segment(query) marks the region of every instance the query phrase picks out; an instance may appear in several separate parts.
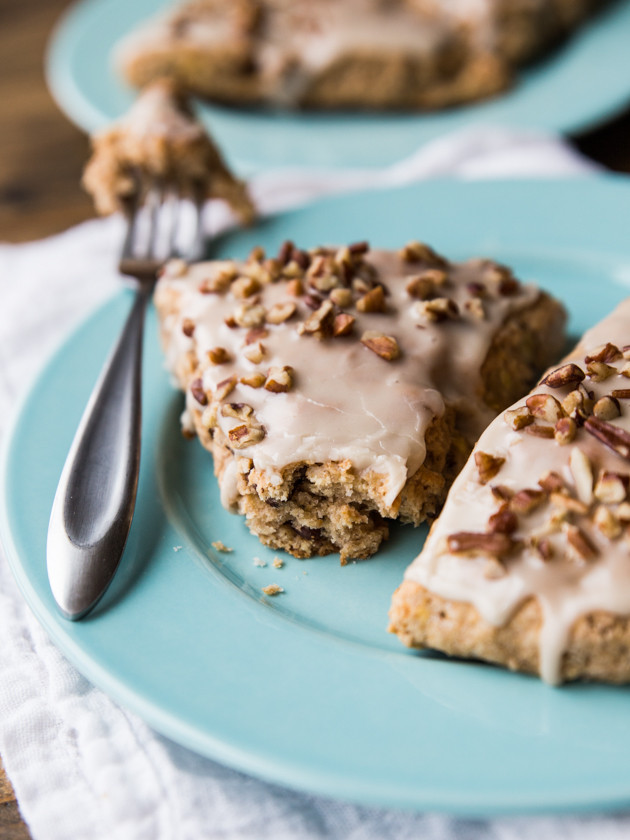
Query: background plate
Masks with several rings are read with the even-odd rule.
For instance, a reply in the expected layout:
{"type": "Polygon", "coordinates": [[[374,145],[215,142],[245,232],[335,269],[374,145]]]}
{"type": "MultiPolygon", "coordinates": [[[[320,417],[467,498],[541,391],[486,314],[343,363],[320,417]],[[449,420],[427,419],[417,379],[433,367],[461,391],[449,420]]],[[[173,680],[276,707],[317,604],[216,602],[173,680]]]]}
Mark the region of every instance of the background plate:
{"type": "MultiPolygon", "coordinates": [[[[421,144],[447,132],[470,125],[487,124],[540,129],[569,133],[585,129],[613,115],[630,100],[629,0],[618,0],[560,49],[522,74],[516,88],[491,101],[427,115],[399,114],[296,114],[265,110],[246,110],[212,106],[199,109],[231,164],[242,172],[278,166],[376,167],[394,163],[416,150],[421,144]]],[[[80,126],[90,132],[120,115],[132,100],[132,92],[124,86],[112,68],[111,54],[114,44],[137,23],[168,3],[161,0],[81,0],[62,19],[51,42],[46,65],[49,84],[60,107],[80,126]]]]}
{"type": "MultiPolygon", "coordinates": [[[[144,446],[136,514],[119,574],[98,609],[83,623],[67,623],[56,611],[45,577],[45,541],[50,508],[65,455],[95,376],[130,303],[123,292],[93,314],[51,359],[18,415],[6,443],[2,465],[0,533],[17,580],[32,609],[62,651],[92,681],[165,734],[196,751],[243,770],[293,787],[373,804],[476,814],[628,805],[630,801],[630,724],[627,689],[588,685],[552,689],[535,679],[486,666],[411,653],[385,632],[389,599],[407,564],[421,547],[424,531],[399,527],[378,557],[341,568],[337,557],[300,561],[287,556],[283,570],[271,567],[273,555],[246,531],[243,521],[220,508],[208,453],[179,435],[178,416],[183,404],[163,371],[154,313],[150,313],[146,338],[144,405],[144,446]],[[273,599],[262,596],[261,587],[273,581],[283,586],[286,593],[273,599]],[[209,545],[217,539],[235,548],[232,554],[216,554],[209,545]],[[267,560],[265,569],[253,565],[254,556],[267,560]]],[[[511,263],[521,277],[536,280],[568,303],[572,333],[579,334],[626,296],[630,282],[630,188],[618,178],[530,183],[482,183],[432,182],[404,189],[336,198],[263,222],[257,230],[224,239],[217,248],[222,255],[244,256],[255,241],[273,250],[288,236],[303,246],[368,238],[375,246],[396,247],[413,237],[423,238],[454,259],[482,253],[511,263]]]]}

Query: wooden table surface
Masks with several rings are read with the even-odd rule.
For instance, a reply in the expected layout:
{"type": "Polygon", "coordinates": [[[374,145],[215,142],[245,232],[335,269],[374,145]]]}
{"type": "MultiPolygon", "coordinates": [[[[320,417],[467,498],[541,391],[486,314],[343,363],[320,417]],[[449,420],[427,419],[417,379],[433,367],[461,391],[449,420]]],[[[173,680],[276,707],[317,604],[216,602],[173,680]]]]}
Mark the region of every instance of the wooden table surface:
{"type": "MultiPolygon", "coordinates": [[[[49,33],[57,17],[68,4],[68,0],[0,0],[0,100],[3,104],[0,126],[0,240],[16,242],[35,239],[55,233],[94,215],[90,202],[79,186],[80,173],[88,152],[87,138],[60,113],[47,91],[43,76],[42,58],[49,33]]],[[[614,170],[630,173],[630,109],[606,126],[572,141],[584,154],[614,170]]],[[[5,840],[27,840],[30,835],[20,816],[14,794],[0,764],[0,839],[5,840]]]]}

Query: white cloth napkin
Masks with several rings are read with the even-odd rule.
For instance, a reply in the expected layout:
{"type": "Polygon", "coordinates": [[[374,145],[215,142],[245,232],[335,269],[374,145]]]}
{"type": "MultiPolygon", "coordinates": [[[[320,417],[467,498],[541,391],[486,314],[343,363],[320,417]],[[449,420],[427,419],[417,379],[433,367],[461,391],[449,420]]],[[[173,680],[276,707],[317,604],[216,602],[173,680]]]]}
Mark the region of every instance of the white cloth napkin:
{"type": "MultiPolygon", "coordinates": [[[[52,645],[18,593],[4,556],[0,554],[0,752],[34,840],[160,840],[321,838],[325,840],[372,840],[418,838],[429,840],[513,840],[623,838],[630,832],[630,815],[472,820],[371,809],[290,791],[246,776],[198,756],[160,736],[87,682],[52,645]]],[[[6,417],[51,349],[87,311],[119,287],[114,268],[122,227],[120,218],[88,222],[59,236],[31,244],[0,246],[0,435],[6,428],[6,417]]],[[[260,207],[266,212],[297,205],[322,194],[368,186],[391,186],[429,177],[452,175],[468,178],[505,176],[580,175],[593,168],[558,138],[493,129],[476,129],[447,137],[421,148],[414,156],[384,171],[317,173],[302,171],[260,174],[251,186],[260,207]]],[[[210,206],[209,221],[214,229],[228,220],[221,207],[210,206]]]]}

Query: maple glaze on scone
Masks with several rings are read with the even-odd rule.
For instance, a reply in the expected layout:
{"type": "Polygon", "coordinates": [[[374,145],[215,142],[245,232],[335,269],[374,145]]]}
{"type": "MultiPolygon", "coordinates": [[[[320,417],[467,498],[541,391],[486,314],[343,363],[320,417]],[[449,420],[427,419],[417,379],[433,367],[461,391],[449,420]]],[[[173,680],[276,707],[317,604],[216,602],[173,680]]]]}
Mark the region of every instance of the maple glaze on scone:
{"type": "Polygon", "coordinates": [[[562,365],[550,371],[533,393],[496,419],[478,441],[473,454],[453,486],[439,519],[435,522],[423,550],[405,573],[405,582],[393,598],[392,629],[409,645],[434,647],[456,655],[474,656],[539,674],[550,683],[582,677],[619,682],[630,681],[630,399],[630,299],[589,332],[562,365]]]}
{"type": "Polygon", "coordinates": [[[286,242],[275,259],[256,252],[246,262],[218,261],[187,266],[179,262],[170,264],[158,284],[156,296],[168,366],[186,393],[185,428],[196,433],[213,453],[224,505],[245,514],[250,528],[266,543],[301,556],[339,551],[343,560],[373,554],[387,532],[383,517],[417,524],[436,513],[450,481],[486,423],[536,376],[534,372],[559,353],[563,338],[564,309],[536,287],[519,283],[508,269],[484,259],[452,264],[421,243],[411,243],[398,253],[372,250],[364,242],[337,249],[320,248],[305,252],[286,242]],[[516,347],[522,348],[518,364],[512,362],[516,347]],[[504,373],[496,375],[497,361],[504,373]]]}
{"type": "Polygon", "coordinates": [[[489,96],[509,86],[515,67],[529,60],[572,29],[604,0],[389,0],[238,0],[229,4],[219,0],[192,0],[145,24],[125,39],[118,49],[118,61],[126,78],[139,88],[161,75],[172,78],[183,88],[205,97],[236,104],[256,102],[294,107],[437,108],[489,96]]]}

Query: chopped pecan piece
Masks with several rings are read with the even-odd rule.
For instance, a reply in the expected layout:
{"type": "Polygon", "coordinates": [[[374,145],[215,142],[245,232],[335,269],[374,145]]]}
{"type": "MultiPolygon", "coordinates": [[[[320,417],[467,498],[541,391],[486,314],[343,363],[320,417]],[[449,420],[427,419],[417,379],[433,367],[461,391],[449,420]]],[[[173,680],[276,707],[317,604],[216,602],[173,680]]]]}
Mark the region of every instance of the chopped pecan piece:
{"type": "Polygon", "coordinates": [[[221,408],[221,415],[225,417],[232,417],[236,419],[245,420],[253,415],[253,407],[243,403],[224,403],[221,408]]]}
{"type": "Polygon", "coordinates": [[[464,309],[476,320],[480,321],[485,319],[486,315],[483,302],[478,298],[474,298],[464,303],[464,309]]]}
{"type": "Polygon", "coordinates": [[[426,300],[436,296],[439,290],[447,281],[447,276],[446,272],[440,269],[428,269],[420,274],[416,275],[410,277],[406,285],[406,290],[409,296],[422,300],[426,300]]]}
{"type": "Polygon", "coordinates": [[[617,504],[623,502],[626,498],[629,484],[630,476],[608,471],[604,471],[598,478],[594,488],[594,494],[596,499],[601,502],[608,504],[617,504]]]}
{"type": "Polygon", "coordinates": [[[355,321],[355,317],[343,312],[335,316],[333,327],[333,336],[338,337],[347,336],[352,332],[355,321]]]}
{"type": "Polygon", "coordinates": [[[305,321],[298,325],[298,333],[313,335],[318,338],[323,338],[332,334],[334,319],[334,305],[330,300],[326,300],[321,303],[318,309],[311,314],[305,321]]]}
{"type": "Polygon", "coordinates": [[[547,471],[538,481],[538,483],[542,489],[549,493],[565,489],[565,485],[561,476],[556,471],[547,471]]]}
{"type": "Polygon", "coordinates": [[[592,353],[586,356],[584,360],[587,365],[592,362],[600,362],[607,363],[619,360],[622,356],[622,354],[618,347],[610,343],[606,343],[593,351],[592,353]]]}
{"type": "Polygon", "coordinates": [[[568,542],[580,559],[585,561],[591,559],[596,556],[597,550],[579,527],[567,523],[564,527],[568,542]]]}
{"type": "Polygon", "coordinates": [[[519,430],[529,425],[534,422],[534,418],[529,409],[526,405],[511,409],[505,410],[503,417],[505,422],[514,430],[519,430]]]}
{"type": "Polygon", "coordinates": [[[605,445],[625,459],[630,460],[630,434],[619,427],[595,417],[589,417],[585,422],[584,427],[589,433],[605,445]]]}
{"type": "Polygon", "coordinates": [[[266,348],[261,342],[257,342],[254,344],[248,345],[242,354],[253,364],[259,364],[263,359],[266,353],[266,348]]]}
{"type": "Polygon", "coordinates": [[[361,338],[361,343],[382,358],[388,361],[392,361],[400,357],[400,349],[395,338],[376,331],[365,331],[361,338]]]}
{"type": "Polygon", "coordinates": [[[487,554],[498,557],[508,554],[514,546],[514,542],[508,534],[498,532],[494,533],[457,532],[448,536],[447,541],[448,548],[451,553],[478,554],[487,554]]]}
{"type": "Polygon", "coordinates": [[[217,423],[217,403],[215,402],[205,408],[201,416],[201,423],[204,428],[210,430],[216,427],[217,423]]]}
{"type": "Polygon", "coordinates": [[[445,267],[449,264],[443,257],[439,255],[429,246],[416,240],[408,242],[399,252],[399,255],[402,260],[409,263],[424,262],[441,267],[445,267]]]}
{"type": "Polygon", "coordinates": [[[228,438],[233,449],[241,449],[246,448],[259,442],[265,437],[265,430],[259,426],[244,423],[233,428],[228,431],[228,438]]]}
{"type": "Polygon", "coordinates": [[[475,463],[477,467],[480,483],[485,484],[497,475],[505,461],[505,457],[496,456],[480,451],[476,451],[474,457],[475,463]]]}
{"type": "Polygon", "coordinates": [[[297,297],[301,296],[303,292],[303,286],[302,281],[298,278],[293,278],[287,282],[286,288],[287,294],[297,297]]]}
{"type": "Polygon", "coordinates": [[[575,439],[577,428],[575,420],[570,417],[562,417],[556,422],[554,429],[554,436],[556,441],[561,445],[566,445],[570,443],[575,439]]]}
{"type": "Polygon", "coordinates": [[[230,286],[233,280],[238,276],[238,272],[236,268],[232,263],[219,268],[216,273],[202,280],[198,288],[202,294],[219,293],[226,291],[230,286]]]}
{"type": "Polygon", "coordinates": [[[570,454],[570,469],[574,480],[578,498],[585,504],[590,504],[593,498],[593,473],[591,463],[589,457],[578,447],[574,447],[570,454]]]}
{"type": "Polygon", "coordinates": [[[630,399],[630,389],[616,389],[611,392],[611,397],[618,399],[630,399]]]}
{"type": "Polygon", "coordinates": [[[280,247],[277,255],[277,259],[279,263],[284,266],[290,261],[295,245],[289,240],[285,240],[280,247]]]}
{"type": "Polygon", "coordinates": [[[208,398],[203,386],[202,378],[195,378],[190,384],[190,391],[195,400],[202,406],[206,406],[208,403],[208,398]]]}
{"type": "Polygon", "coordinates": [[[234,375],[218,383],[215,390],[214,395],[215,400],[220,401],[224,400],[234,389],[236,385],[237,379],[235,375],[234,375]]]}
{"type": "Polygon", "coordinates": [[[588,513],[588,506],[579,500],[569,495],[567,491],[551,492],[550,501],[554,506],[567,513],[574,513],[582,515],[588,513]]]}
{"type": "Polygon", "coordinates": [[[589,377],[596,382],[600,382],[605,380],[617,372],[616,368],[603,362],[594,361],[587,364],[587,372],[589,377]]]}
{"type": "Polygon", "coordinates": [[[615,514],[610,511],[608,507],[600,504],[595,511],[593,518],[593,522],[600,532],[607,538],[611,540],[617,539],[621,534],[623,529],[619,519],[615,514]]]}
{"type": "Polygon", "coordinates": [[[227,350],[222,347],[214,347],[209,350],[207,354],[209,361],[214,365],[219,365],[224,364],[230,361],[231,357],[227,350]]]}
{"type": "Polygon", "coordinates": [[[555,430],[553,426],[544,426],[537,424],[533,424],[526,427],[524,431],[528,434],[542,438],[549,439],[553,439],[555,436],[555,430]]]}
{"type": "Polygon", "coordinates": [[[548,495],[544,490],[533,488],[525,488],[515,493],[509,503],[511,509],[518,514],[528,514],[547,501],[548,495]]]}
{"type": "Polygon", "coordinates": [[[537,418],[541,419],[554,424],[565,415],[560,403],[556,398],[548,394],[533,394],[526,399],[526,404],[532,415],[537,418]]]}
{"type": "Polygon", "coordinates": [[[554,549],[549,539],[544,537],[542,538],[532,538],[532,544],[538,554],[544,562],[548,562],[554,557],[554,549]]]}
{"type": "Polygon", "coordinates": [[[450,319],[455,319],[459,317],[459,308],[455,301],[444,297],[440,297],[425,301],[419,301],[415,306],[418,315],[431,322],[441,322],[450,319]]]}
{"type": "Polygon", "coordinates": [[[243,376],[238,380],[243,384],[250,387],[257,388],[262,387],[266,380],[266,376],[261,372],[255,372],[249,375],[243,376]]]}
{"type": "Polygon", "coordinates": [[[518,518],[506,502],[496,513],[491,515],[488,521],[488,531],[491,533],[499,533],[512,534],[516,529],[518,525],[518,518]]]}
{"type": "Polygon", "coordinates": [[[275,303],[268,311],[266,317],[267,322],[274,325],[282,323],[292,318],[296,311],[296,304],[293,302],[285,302],[283,303],[275,303]]]}
{"type": "Polygon", "coordinates": [[[370,246],[368,241],[365,240],[352,243],[348,246],[349,253],[355,257],[364,255],[370,250],[370,246]]]}
{"type": "Polygon", "coordinates": [[[386,308],[385,296],[382,285],[377,285],[356,301],[356,307],[359,312],[371,313],[378,312],[384,312],[386,308]]]}
{"type": "Polygon", "coordinates": [[[346,307],[351,306],[353,298],[350,289],[344,288],[335,288],[331,290],[329,297],[333,303],[340,307],[346,307]]]}
{"type": "Polygon", "coordinates": [[[293,368],[290,366],[284,366],[282,367],[271,367],[268,372],[264,387],[265,389],[274,393],[280,393],[287,392],[293,387],[293,368]]]}
{"type": "Polygon", "coordinates": [[[244,299],[250,297],[260,291],[261,285],[258,280],[248,276],[240,276],[231,283],[230,290],[234,297],[241,299],[244,299]]]}
{"type": "Polygon", "coordinates": [[[502,502],[505,501],[509,501],[514,495],[514,491],[507,487],[503,485],[492,485],[490,489],[493,496],[498,500],[502,502]]]}
{"type": "Polygon", "coordinates": [[[195,329],[195,322],[188,318],[184,318],[182,324],[182,332],[188,337],[192,337],[195,329]]]}
{"type": "Polygon", "coordinates": [[[261,326],[265,321],[265,309],[262,305],[254,303],[242,303],[233,314],[234,320],[238,326],[248,328],[261,326]]]}
{"type": "Polygon", "coordinates": [[[630,362],[624,362],[624,363],[619,369],[619,374],[622,375],[627,378],[630,378],[630,362]]]}
{"type": "Polygon", "coordinates": [[[479,298],[483,297],[487,295],[487,288],[484,283],[476,282],[470,282],[466,284],[466,288],[470,295],[474,297],[479,298]]]}
{"type": "Polygon", "coordinates": [[[570,385],[574,385],[584,380],[585,374],[583,370],[575,364],[569,363],[549,373],[545,378],[541,380],[541,384],[546,385],[552,388],[558,388],[570,385]]]}
{"type": "Polygon", "coordinates": [[[621,413],[620,403],[616,397],[606,395],[597,400],[593,407],[593,413],[596,418],[603,420],[611,420],[617,418],[621,413]]]}
{"type": "Polygon", "coordinates": [[[630,503],[626,502],[622,502],[615,511],[616,515],[620,521],[625,522],[630,522],[630,503]]]}

